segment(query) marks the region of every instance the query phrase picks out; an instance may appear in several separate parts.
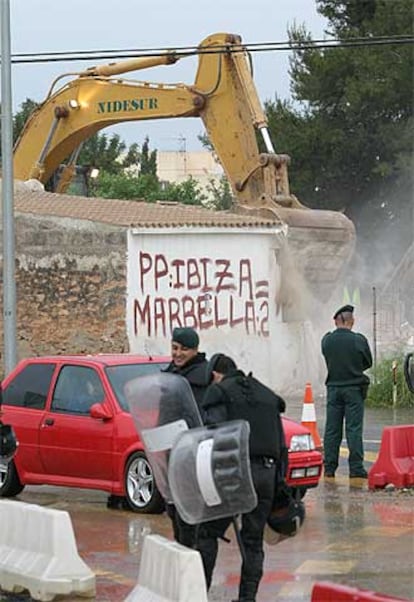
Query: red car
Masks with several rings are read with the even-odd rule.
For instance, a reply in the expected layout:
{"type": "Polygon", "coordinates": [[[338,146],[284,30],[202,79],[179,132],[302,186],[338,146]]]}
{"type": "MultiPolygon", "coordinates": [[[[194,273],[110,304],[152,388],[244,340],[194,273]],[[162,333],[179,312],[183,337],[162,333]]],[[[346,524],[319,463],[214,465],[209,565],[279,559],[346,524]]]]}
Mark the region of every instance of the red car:
{"type": "MultiPolygon", "coordinates": [[[[0,463],[0,496],[9,497],[18,495],[26,485],[49,485],[87,488],[107,491],[110,495],[124,498],[128,507],[136,512],[155,513],[163,511],[163,501],[155,485],[150,465],[146,457],[123,393],[125,384],[130,380],[162,369],[169,363],[169,358],[121,354],[88,356],[48,356],[25,359],[3,380],[2,422],[13,425],[19,444],[15,457],[10,463],[0,463]]],[[[304,494],[307,488],[317,486],[321,474],[322,456],[316,451],[309,431],[299,424],[289,419],[283,419],[289,454],[288,482],[304,494]]]]}

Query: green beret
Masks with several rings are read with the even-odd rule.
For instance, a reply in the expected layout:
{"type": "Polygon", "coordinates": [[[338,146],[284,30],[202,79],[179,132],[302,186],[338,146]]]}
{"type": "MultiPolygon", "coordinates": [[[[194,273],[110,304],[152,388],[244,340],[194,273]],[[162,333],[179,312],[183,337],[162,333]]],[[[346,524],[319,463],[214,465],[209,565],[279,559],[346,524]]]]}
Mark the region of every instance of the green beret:
{"type": "Polygon", "coordinates": [[[199,343],[199,337],[197,333],[193,328],[187,327],[177,327],[173,329],[172,337],[172,341],[181,344],[181,345],[190,349],[194,349],[198,347],[199,343]]]}
{"type": "Polygon", "coordinates": [[[336,311],[333,317],[334,321],[340,314],[345,313],[350,313],[352,314],[354,310],[354,308],[353,306],[348,304],[343,306],[336,311]]]}

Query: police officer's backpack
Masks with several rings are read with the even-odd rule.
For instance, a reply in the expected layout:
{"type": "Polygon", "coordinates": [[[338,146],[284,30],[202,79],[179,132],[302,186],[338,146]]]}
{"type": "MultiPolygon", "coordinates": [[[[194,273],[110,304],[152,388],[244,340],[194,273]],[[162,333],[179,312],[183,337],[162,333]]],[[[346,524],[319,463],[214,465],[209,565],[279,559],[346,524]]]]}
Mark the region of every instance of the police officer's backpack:
{"type": "Polygon", "coordinates": [[[286,405],[283,399],[262,383],[250,373],[246,375],[240,371],[236,371],[217,385],[224,393],[227,400],[227,412],[229,420],[245,419],[250,425],[250,456],[269,456],[276,459],[279,479],[284,480],[287,467],[287,450],[283,425],[280,414],[285,410],[286,405]]]}

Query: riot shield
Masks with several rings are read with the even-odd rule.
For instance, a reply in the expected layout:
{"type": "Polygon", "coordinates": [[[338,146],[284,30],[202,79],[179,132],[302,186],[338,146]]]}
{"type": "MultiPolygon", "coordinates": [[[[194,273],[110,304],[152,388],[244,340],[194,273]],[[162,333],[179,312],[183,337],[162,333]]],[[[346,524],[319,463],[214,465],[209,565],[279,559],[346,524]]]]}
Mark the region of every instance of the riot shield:
{"type": "Polygon", "coordinates": [[[249,454],[249,424],[241,419],[211,427],[195,428],[181,434],[171,451],[168,470],[169,487],[176,507],[181,517],[189,524],[195,524],[248,512],[254,509],[258,502],[251,476],[249,454]]]}
{"type": "Polygon", "coordinates": [[[170,503],[174,503],[169,487],[167,470],[170,451],[178,437],[189,428],[200,427],[202,423],[199,411],[190,386],[187,380],[181,376],[170,373],[161,372],[136,378],[127,383],[124,391],[136,428],[143,443],[147,456],[152,468],[157,486],[164,499],[170,503]]]}

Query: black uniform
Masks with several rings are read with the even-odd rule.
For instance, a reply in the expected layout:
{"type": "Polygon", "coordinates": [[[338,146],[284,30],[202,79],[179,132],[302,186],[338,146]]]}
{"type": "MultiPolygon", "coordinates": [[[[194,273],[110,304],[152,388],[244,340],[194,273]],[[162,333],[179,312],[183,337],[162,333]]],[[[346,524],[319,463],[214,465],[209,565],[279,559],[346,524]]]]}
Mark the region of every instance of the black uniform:
{"type": "MultiPolygon", "coordinates": [[[[200,410],[201,402],[208,386],[206,369],[207,361],[204,353],[198,352],[188,363],[181,367],[175,365],[172,361],[164,371],[183,376],[189,382],[195,399],[200,410]]],[[[185,522],[180,516],[173,504],[167,504],[166,511],[172,522],[174,538],[177,542],[190,548],[194,548],[196,540],[198,528],[185,522]]]]}
{"type": "Polygon", "coordinates": [[[183,366],[176,366],[172,361],[164,371],[177,374],[186,378],[190,385],[199,409],[208,385],[206,368],[207,364],[205,353],[198,352],[192,359],[183,366]]]}
{"type": "MultiPolygon", "coordinates": [[[[208,425],[238,419],[245,419],[250,425],[250,455],[252,478],[259,502],[254,510],[242,516],[241,538],[245,553],[245,558],[242,564],[241,579],[239,589],[239,601],[250,602],[256,600],[256,594],[263,571],[264,552],[263,547],[263,533],[272,505],[275,489],[276,465],[280,451],[279,432],[280,411],[284,404],[283,400],[266,387],[259,400],[251,394],[251,379],[238,369],[226,374],[220,383],[211,385],[202,404],[203,420],[208,425]]],[[[223,537],[232,520],[230,517],[199,525],[199,530],[197,548],[201,554],[206,578],[207,586],[210,587],[218,550],[218,539],[223,537]]]]}

